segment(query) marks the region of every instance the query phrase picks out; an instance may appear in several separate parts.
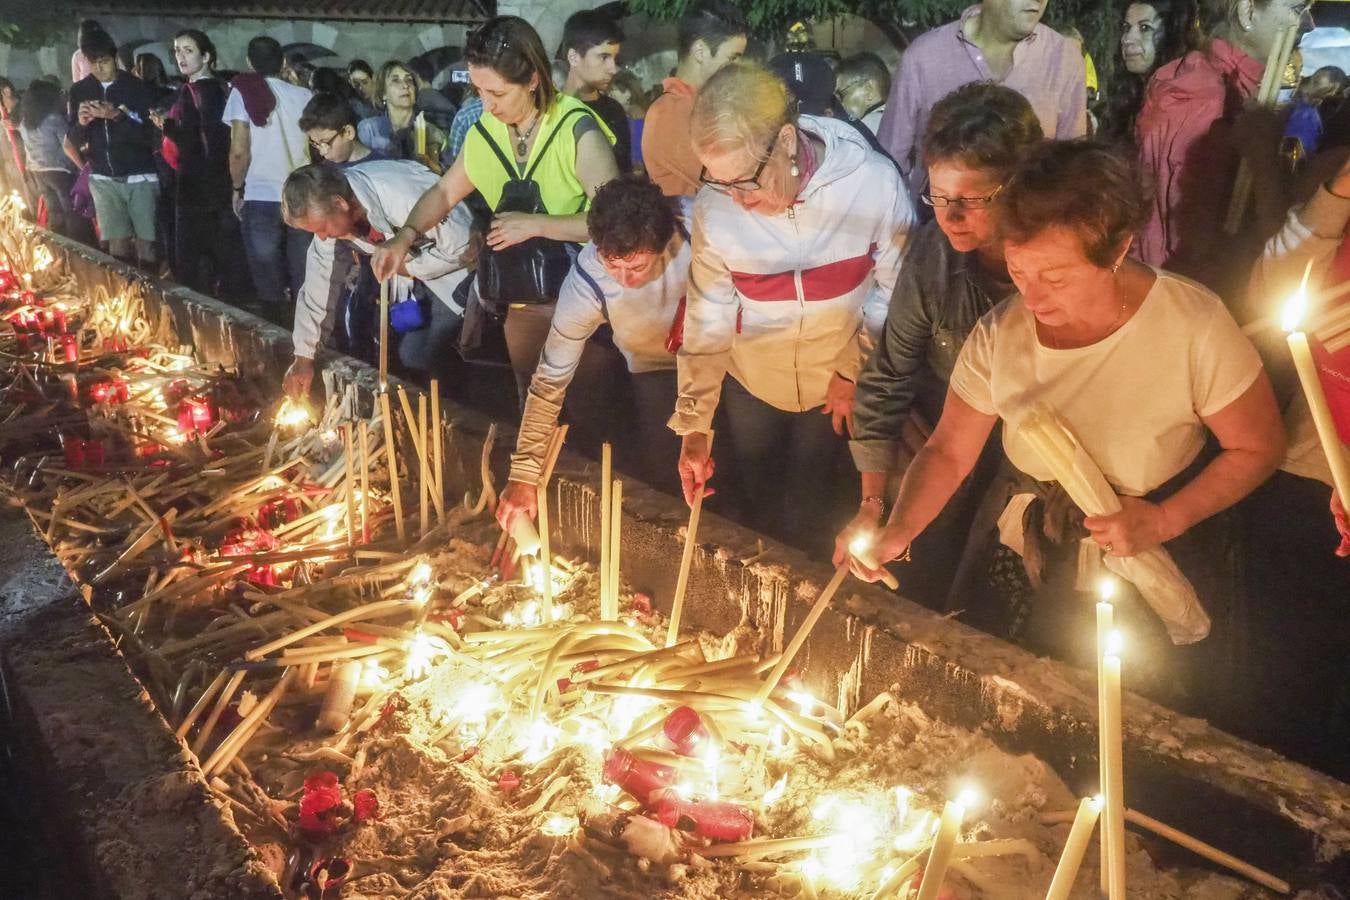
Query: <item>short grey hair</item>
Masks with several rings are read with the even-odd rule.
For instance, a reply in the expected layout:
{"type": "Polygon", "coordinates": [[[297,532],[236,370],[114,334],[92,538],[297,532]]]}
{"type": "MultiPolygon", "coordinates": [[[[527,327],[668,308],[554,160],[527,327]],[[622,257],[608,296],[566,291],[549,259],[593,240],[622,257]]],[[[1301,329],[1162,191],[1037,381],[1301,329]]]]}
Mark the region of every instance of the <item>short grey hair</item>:
{"type": "Polygon", "coordinates": [[[283,216],[288,223],[316,212],[326,214],[334,208],[336,200],[340,198],[350,204],[355,203],[355,196],[348,180],[340,168],[331,164],[310,164],[293,171],[285,182],[282,195],[283,216]]]}

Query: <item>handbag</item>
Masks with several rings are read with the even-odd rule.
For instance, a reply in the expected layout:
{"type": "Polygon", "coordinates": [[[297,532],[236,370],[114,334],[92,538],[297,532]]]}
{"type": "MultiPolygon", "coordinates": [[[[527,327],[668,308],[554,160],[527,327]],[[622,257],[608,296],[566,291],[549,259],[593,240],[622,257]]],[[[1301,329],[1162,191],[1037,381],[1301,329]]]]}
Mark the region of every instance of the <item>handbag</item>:
{"type": "MultiPolygon", "coordinates": [[[[477,273],[478,293],[486,305],[515,304],[546,304],[554,302],[580,248],[578,244],[537,237],[500,250],[487,247],[480,258],[477,273]]],[[[480,121],[475,126],[510,177],[494,210],[494,214],[506,213],[550,214],[543,203],[539,186],[533,179],[534,172],[545,157],[552,142],[573,114],[586,113],[584,109],[572,109],[566,113],[545,140],[533,165],[520,177],[516,168],[492,139],[480,121]]]]}

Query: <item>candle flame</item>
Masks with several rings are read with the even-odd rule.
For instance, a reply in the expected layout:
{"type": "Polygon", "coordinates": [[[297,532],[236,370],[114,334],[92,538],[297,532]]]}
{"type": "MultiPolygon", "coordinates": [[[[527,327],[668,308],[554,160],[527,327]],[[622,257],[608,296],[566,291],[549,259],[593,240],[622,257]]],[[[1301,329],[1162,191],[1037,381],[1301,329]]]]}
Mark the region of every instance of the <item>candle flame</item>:
{"type": "Polygon", "coordinates": [[[855,557],[867,553],[871,550],[875,543],[874,536],[868,533],[860,533],[853,538],[849,544],[849,553],[855,557]]]}
{"type": "Polygon", "coordinates": [[[433,576],[433,571],[431,566],[427,560],[421,560],[414,566],[409,575],[409,582],[414,586],[430,584],[433,576]]]}
{"type": "Polygon", "coordinates": [[[977,788],[972,785],[961,789],[956,798],[956,803],[962,808],[963,813],[968,811],[979,803],[981,794],[977,788]]]}
{"type": "Polygon", "coordinates": [[[1101,578],[1098,585],[1098,594],[1100,602],[1111,603],[1117,595],[1118,589],[1118,581],[1113,577],[1108,575],[1101,578]]]}
{"type": "Polygon", "coordinates": [[[278,409],[274,421],[279,428],[297,428],[314,423],[314,416],[306,403],[290,398],[286,398],[278,409]]]}
{"type": "Polygon", "coordinates": [[[767,809],[783,797],[786,791],[788,777],[785,773],[774,785],[767,790],[763,797],[762,804],[767,809]]]}
{"type": "Polygon", "coordinates": [[[1303,286],[1287,301],[1281,312],[1281,329],[1288,333],[1300,331],[1300,326],[1307,312],[1308,304],[1307,292],[1303,286]]]}
{"type": "Polygon", "coordinates": [[[544,834],[555,837],[565,837],[575,832],[579,823],[577,817],[555,813],[551,813],[542,825],[541,830],[544,834]]]}
{"type": "Polygon", "coordinates": [[[1104,804],[1104,797],[1100,793],[1090,798],[1090,802],[1096,811],[1100,811],[1104,804]]]}

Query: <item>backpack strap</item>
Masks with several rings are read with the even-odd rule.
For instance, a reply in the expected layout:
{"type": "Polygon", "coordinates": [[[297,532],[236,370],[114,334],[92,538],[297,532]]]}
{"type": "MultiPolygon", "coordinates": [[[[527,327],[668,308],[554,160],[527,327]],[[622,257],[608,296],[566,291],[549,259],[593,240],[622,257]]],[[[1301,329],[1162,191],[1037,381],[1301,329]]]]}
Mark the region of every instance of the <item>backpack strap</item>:
{"type": "Polygon", "coordinates": [[[571,116],[578,114],[592,115],[590,109],[583,107],[573,107],[564,114],[558,123],[548,136],[539,151],[534,162],[523,176],[525,180],[531,180],[535,171],[544,158],[551,144],[571,116]]]}
{"type": "Polygon", "coordinates": [[[573,268],[582,280],[584,280],[593,292],[602,309],[602,313],[608,321],[608,315],[607,304],[604,292],[592,275],[585,270],[578,262],[573,268]]]}
{"type": "Polygon", "coordinates": [[[520,173],[516,167],[506,156],[490,135],[480,120],[474,123],[474,127],[481,135],[488,146],[508,173],[512,180],[520,180],[520,173]]]}

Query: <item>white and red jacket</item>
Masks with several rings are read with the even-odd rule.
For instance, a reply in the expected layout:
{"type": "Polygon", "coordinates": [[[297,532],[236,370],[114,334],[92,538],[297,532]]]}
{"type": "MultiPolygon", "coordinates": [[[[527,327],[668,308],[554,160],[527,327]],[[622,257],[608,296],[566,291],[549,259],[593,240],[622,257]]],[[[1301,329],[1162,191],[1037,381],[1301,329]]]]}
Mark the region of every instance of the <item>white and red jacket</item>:
{"type": "Polygon", "coordinates": [[[728,371],[754,396],[783,411],[802,412],[821,406],[834,373],[854,381],[880,335],[915,214],[895,164],[873,150],[851,125],[828,118],[802,116],[799,129],[824,141],[825,154],[792,208],[773,217],[742,209],[727,195],[706,187],[696,196],[692,233],[692,255],[683,343],[678,355],[679,399],[669,426],[678,434],[709,431],[728,371]]]}

